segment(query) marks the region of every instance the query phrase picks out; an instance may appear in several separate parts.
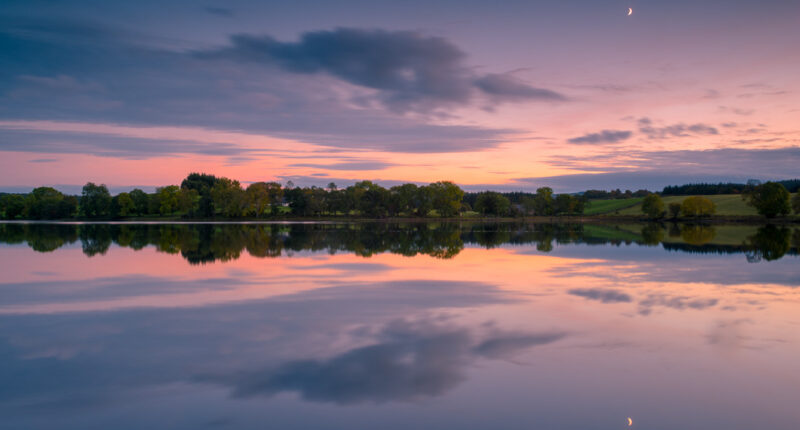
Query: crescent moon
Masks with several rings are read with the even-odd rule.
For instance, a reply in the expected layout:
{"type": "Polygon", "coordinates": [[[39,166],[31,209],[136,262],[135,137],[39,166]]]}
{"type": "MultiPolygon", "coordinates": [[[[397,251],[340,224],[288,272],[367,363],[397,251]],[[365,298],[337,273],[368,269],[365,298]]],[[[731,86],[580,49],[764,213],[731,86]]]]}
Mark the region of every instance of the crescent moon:
{"type": "Polygon", "coordinates": [[[628,417],[627,419],[628,421],[628,425],[629,427],[633,425],[633,421],[632,418],[628,417]]]}
{"type": "Polygon", "coordinates": [[[627,15],[630,16],[632,15],[633,11],[633,9],[629,7],[628,10],[628,11],[627,15]]]}

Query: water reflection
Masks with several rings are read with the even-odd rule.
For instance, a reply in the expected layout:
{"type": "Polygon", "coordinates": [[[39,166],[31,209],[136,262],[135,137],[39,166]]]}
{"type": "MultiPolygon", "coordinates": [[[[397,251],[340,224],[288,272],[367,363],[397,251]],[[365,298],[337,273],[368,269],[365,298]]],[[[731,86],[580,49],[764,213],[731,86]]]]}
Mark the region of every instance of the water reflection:
{"type": "Polygon", "coordinates": [[[137,250],[151,245],[161,252],[180,255],[192,264],[235,260],[245,252],[254,257],[275,257],[302,251],[350,252],[365,257],[387,252],[407,256],[422,254],[444,259],[455,257],[468,245],[477,245],[489,249],[505,245],[534,245],[539,252],[551,252],[555,244],[624,245],[662,246],[665,250],[695,253],[745,254],[748,262],[775,261],[788,254],[797,255],[800,230],[769,225],[757,227],[718,227],[700,224],[668,225],[652,223],[641,226],[624,226],[568,224],[484,224],[480,223],[340,224],[28,224],[0,223],[0,243],[16,244],[25,243],[37,252],[49,252],[79,241],[84,254],[91,257],[105,254],[112,244],[137,250]],[[726,229],[726,237],[719,239],[717,233],[718,229],[726,229]]]}
{"type": "Polygon", "coordinates": [[[305,400],[343,404],[355,404],[365,402],[382,403],[392,401],[410,401],[444,394],[466,379],[466,368],[480,359],[509,359],[534,346],[550,344],[564,338],[565,334],[558,332],[534,333],[492,332],[482,334],[463,327],[445,325],[437,321],[424,320],[420,321],[396,320],[379,329],[375,343],[352,349],[326,359],[301,359],[289,361],[267,369],[244,372],[210,380],[231,387],[235,397],[272,396],[282,392],[296,392],[305,400]]]}
{"type": "Polygon", "coordinates": [[[796,430],[800,424],[796,411],[800,370],[800,274],[796,262],[796,233],[783,227],[676,226],[669,224],[598,226],[480,224],[282,225],[43,225],[4,224],[0,252],[0,428],[71,429],[208,428],[304,428],[549,429],[624,428],[628,416],[647,429],[796,430]],[[742,264],[751,255],[765,264],[742,264]]]}

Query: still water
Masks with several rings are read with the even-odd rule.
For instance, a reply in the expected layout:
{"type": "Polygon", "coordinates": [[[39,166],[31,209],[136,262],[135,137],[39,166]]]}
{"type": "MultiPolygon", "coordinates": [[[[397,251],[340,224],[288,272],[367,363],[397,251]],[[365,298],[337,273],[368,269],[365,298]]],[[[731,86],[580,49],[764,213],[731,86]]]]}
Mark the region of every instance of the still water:
{"type": "Polygon", "coordinates": [[[800,230],[795,228],[680,225],[347,224],[0,224],[0,429],[627,429],[795,429],[800,428],[800,230]]]}

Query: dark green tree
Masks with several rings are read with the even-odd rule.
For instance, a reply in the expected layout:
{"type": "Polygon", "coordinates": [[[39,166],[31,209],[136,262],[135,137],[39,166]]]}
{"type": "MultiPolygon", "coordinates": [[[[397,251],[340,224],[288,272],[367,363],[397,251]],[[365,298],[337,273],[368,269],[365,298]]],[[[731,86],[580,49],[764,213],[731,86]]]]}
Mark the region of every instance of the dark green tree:
{"type": "Polygon", "coordinates": [[[80,214],[84,217],[92,219],[107,218],[111,217],[111,208],[112,198],[105,184],[97,185],[89,181],[82,189],[82,193],[79,202],[80,214]]]}
{"type": "Polygon", "coordinates": [[[134,204],[134,210],[130,215],[147,215],[149,211],[149,199],[147,194],[143,190],[139,189],[133,189],[129,194],[134,204]]]}
{"type": "Polygon", "coordinates": [[[767,182],[749,189],[741,196],[746,200],[748,204],[756,208],[759,214],[771,218],[781,215],[788,215],[790,211],[790,194],[782,184],[774,182],[767,182]]]}
{"type": "Polygon", "coordinates": [[[508,214],[511,205],[509,199],[499,193],[490,191],[486,191],[479,194],[476,201],[474,210],[484,215],[503,216],[508,214]]]}
{"type": "Polygon", "coordinates": [[[548,187],[542,187],[537,189],[537,191],[534,197],[535,203],[534,207],[534,211],[537,216],[548,216],[554,214],[553,190],[548,187]]]}
{"type": "Polygon", "coordinates": [[[440,181],[429,185],[433,198],[432,204],[434,210],[436,210],[441,217],[452,217],[458,215],[462,200],[464,196],[464,191],[452,182],[448,181],[440,181]]]}
{"type": "Polygon", "coordinates": [[[136,212],[136,206],[133,199],[131,198],[130,193],[123,192],[115,196],[112,200],[113,212],[115,216],[120,216],[124,217],[132,215],[136,212]]]}
{"type": "Polygon", "coordinates": [[[648,218],[655,219],[663,217],[665,213],[665,209],[664,202],[658,194],[653,193],[646,196],[643,201],[641,209],[642,213],[648,217],[648,218]]]}
{"type": "Polygon", "coordinates": [[[246,198],[245,193],[238,181],[222,177],[218,178],[211,190],[211,197],[215,211],[226,217],[239,217],[243,215],[246,207],[246,198]]]}
{"type": "Polygon", "coordinates": [[[75,214],[78,206],[77,198],[73,196],[66,196],[54,188],[48,187],[37,187],[26,197],[26,203],[25,214],[27,218],[34,219],[63,219],[71,217],[75,214]]]}
{"type": "Polygon", "coordinates": [[[23,215],[25,208],[25,199],[22,195],[16,194],[5,194],[0,197],[0,215],[4,219],[12,220],[23,215]]]}
{"type": "Polygon", "coordinates": [[[196,211],[196,215],[202,217],[210,217],[214,216],[215,211],[213,199],[211,195],[211,191],[214,186],[220,180],[215,176],[210,174],[198,173],[194,172],[189,174],[181,183],[181,188],[195,190],[199,194],[198,206],[196,211]]]}

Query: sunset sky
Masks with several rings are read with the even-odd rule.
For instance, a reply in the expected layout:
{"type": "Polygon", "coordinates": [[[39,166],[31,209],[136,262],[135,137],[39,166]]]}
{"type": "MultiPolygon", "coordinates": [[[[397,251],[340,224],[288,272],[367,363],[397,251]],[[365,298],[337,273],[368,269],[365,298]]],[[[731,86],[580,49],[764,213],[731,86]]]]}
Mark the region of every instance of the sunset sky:
{"type": "Polygon", "coordinates": [[[544,185],[565,193],[591,188],[654,189],[688,182],[794,178],[800,176],[800,2],[793,0],[583,0],[543,1],[411,0],[223,1],[3,0],[0,15],[0,191],[27,191],[43,184],[76,193],[86,181],[108,184],[113,192],[179,183],[190,171],[202,171],[250,182],[268,180],[306,185],[349,184],[366,178],[384,185],[452,180],[469,190],[533,190],[544,185]]]}

